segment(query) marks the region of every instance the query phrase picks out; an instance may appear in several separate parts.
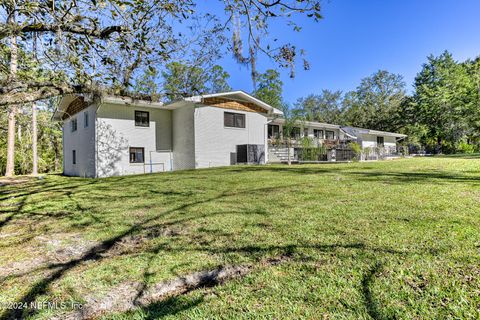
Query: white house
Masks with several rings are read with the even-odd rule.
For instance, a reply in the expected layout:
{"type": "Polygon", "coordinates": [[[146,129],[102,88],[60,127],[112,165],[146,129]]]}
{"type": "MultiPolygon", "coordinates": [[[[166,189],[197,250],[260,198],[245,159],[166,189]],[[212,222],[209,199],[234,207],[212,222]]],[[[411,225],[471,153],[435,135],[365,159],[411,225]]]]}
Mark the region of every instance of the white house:
{"type": "Polygon", "coordinates": [[[54,115],[54,119],[63,120],[63,145],[64,161],[63,170],[65,175],[74,176],[97,177],[222,166],[238,162],[239,155],[241,162],[265,163],[267,156],[267,121],[284,113],[241,91],[191,97],[165,105],[161,103],[133,100],[129,98],[107,97],[88,104],[83,97],[75,95],[64,96],[54,115]]]}
{"type": "MultiPolygon", "coordinates": [[[[283,121],[281,111],[241,91],[226,92],[187,98],[167,104],[117,97],[105,97],[88,102],[80,95],[66,95],[61,101],[54,115],[54,119],[63,121],[63,173],[69,176],[96,177],[169,171],[176,170],[225,166],[237,163],[253,163],[260,164],[282,160],[274,154],[278,149],[270,148],[272,140],[281,136],[283,121]]],[[[322,142],[355,140],[365,147],[390,145],[395,149],[397,140],[406,137],[399,134],[313,122],[303,122],[293,131],[297,138],[307,136],[322,142]]]]}

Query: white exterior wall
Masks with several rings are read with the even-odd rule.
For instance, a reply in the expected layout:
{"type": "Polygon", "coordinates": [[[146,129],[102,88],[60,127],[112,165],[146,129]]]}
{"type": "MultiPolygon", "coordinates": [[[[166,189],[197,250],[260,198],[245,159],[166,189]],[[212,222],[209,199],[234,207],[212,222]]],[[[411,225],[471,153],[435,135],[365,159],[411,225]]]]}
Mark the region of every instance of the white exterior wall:
{"type": "Polygon", "coordinates": [[[266,140],[267,134],[267,117],[259,113],[230,110],[208,106],[200,106],[195,109],[194,121],[195,141],[195,168],[203,168],[221,166],[227,166],[231,164],[231,153],[236,153],[236,145],[247,144],[260,144],[264,145],[266,158],[267,146],[266,140]],[[224,127],[224,112],[232,112],[245,114],[246,128],[236,128],[224,127]]]}
{"type": "Polygon", "coordinates": [[[122,105],[104,104],[97,111],[96,133],[97,143],[97,176],[102,177],[115,175],[138,174],[153,172],[171,171],[171,153],[167,151],[172,149],[171,141],[172,131],[171,121],[172,116],[170,110],[161,110],[150,108],[122,105]],[[144,164],[130,163],[129,154],[129,147],[144,147],[144,164]],[[135,117],[134,115],[136,110],[149,112],[150,116],[150,127],[139,127],[135,126],[135,117]]]}
{"type": "Polygon", "coordinates": [[[96,106],[92,105],[85,109],[65,120],[63,124],[63,153],[64,157],[63,162],[63,174],[69,176],[91,177],[95,177],[95,114],[96,106]],[[77,129],[75,132],[71,132],[71,119],[77,119],[77,129]],[[84,116],[86,112],[88,115],[88,127],[85,127],[84,116]],[[73,164],[73,150],[76,150],[76,164],[73,164]]]}
{"type": "Polygon", "coordinates": [[[187,106],[172,111],[173,141],[173,170],[191,169],[195,169],[195,140],[194,133],[195,135],[194,126],[194,106],[187,106]]]}
{"type": "MultiPolygon", "coordinates": [[[[365,134],[361,134],[361,144],[362,148],[372,148],[377,147],[377,135],[365,134]]],[[[384,147],[387,148],[391,148],[395,149],[396,147],[396,138],[391,136],[383,136],[384,138],[384,147]]]]}
{"type": "Polygon", "coordinates": [[[387,136],[389,137],[384,137],[384,146],[387,148],[396,149],[397,143],[396,144],[396,139],[395,137],[387,136]]]}

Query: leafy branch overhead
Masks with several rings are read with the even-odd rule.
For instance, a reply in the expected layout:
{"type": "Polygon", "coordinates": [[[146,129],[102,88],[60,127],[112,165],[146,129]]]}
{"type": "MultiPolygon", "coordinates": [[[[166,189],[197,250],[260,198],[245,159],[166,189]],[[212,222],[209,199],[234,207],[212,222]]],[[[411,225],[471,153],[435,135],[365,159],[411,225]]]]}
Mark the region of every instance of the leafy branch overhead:
{"type": "Polygon", "coordinates": [[[127,94],[134,87],[136,78],[147,70],[163,69],[168,63],[192,53],[187,50],[201,39],[204,47],[214,47],[218,55],[221,50],[230,50],[238,63],[249,65],[255,80],[257,54],[261,53],[275,60],[280,66],[290,68],[293,74],[295,63],[300,53],[292,43],[277,44],[279,39],[269,39],[269,24],[281,22],[300,32],[301,27],[294,23],[293,16],[297,13],[316,20],[320,19],[320,4],[316,1],[277,0],[273,1],[249,0],[220,0],[220,4],[226,13],[220,17],[201,10],[195,0],[157,0],[135,1],[111,0],[72,0],[62,1],[40,0],[3,0],[0,5],[0,43],[7,58],[1,60],[0,75],[0,106],[30,102],[68,93],[94,93],[107,91],[117,94],[127,94]],[[31,57],[48,76],[39,81],[37,77],[21,77],[9,72],[9,66],[18,62],[21,69],[22,61],[14,61],[14,39],[17,47],[31,57]],[[232,37],[230,45],[218,45],[226,43],[222,37],[232,37]],[[244,53],[243,45],[248,47],[244,53]]]}

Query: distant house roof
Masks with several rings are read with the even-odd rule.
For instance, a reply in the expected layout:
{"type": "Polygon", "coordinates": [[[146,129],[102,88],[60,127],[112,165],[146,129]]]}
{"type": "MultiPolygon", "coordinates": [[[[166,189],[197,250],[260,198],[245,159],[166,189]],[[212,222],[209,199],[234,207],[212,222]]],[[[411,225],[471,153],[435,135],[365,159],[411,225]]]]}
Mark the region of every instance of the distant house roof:
{"type": "MultiPolygon", "coordinates": [[[[344,134],[353,139],[357,139],[362,134],[368,134],[380,136],[389,136],[399,138],[404,138],[408,136],[404,134],[375,130],[355,127],[347,126],[342,126],[334,124],[325,123],[312,121],[303,121],[299,120],[297,126],[306,126],[315,128],[315,127],[319,128],[330,129],[336,129],[341,130],[344,134]]],[[[282,118],[277,118],[272,122],[278,124],[282,124],[286,121],[282,118]]]]}
{"type": "MultiPolygon", "coordinates": [[[[297,125],[300,126],[316,127],[320,128],[333,129],[341,129],[341,126],[333,124],[324,123],[320,122],[308,121],[301,121],[299,120],[297,125]]],[[[274,123],[281,124],[285,123],[285,119],[283,118],[279,118],[274,120],[274,123]]]]}
{"type": "Polygon", "coordinates": [[[362,128],[346,126],[341,126],[343,127],[340,127],[342,131],[353,138],[357,138],[362,134],[368,134],[380,136],[389,136],[399,138],[404,138],[408,136],[404,134],[402,134],[389,132],[362,128]]]}

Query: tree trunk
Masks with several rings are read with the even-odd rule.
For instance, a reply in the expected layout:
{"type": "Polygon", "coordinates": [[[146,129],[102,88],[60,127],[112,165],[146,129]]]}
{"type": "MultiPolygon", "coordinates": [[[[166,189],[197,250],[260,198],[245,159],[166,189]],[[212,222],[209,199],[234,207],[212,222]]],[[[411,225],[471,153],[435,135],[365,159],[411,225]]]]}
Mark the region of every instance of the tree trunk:
{"type": "Polygon", "coordinates": [[[442,138],[438,137],[437,139],[437,143],[436,152],[438,154],[442,154],[443,152],[443,143],[442,138]]]}
{"type": "Polygon", "coordinates": [[[15,118],[17,109],[16,106],[10,106],[8,114],[8,131],[7,136],[8,134],[7,143],[7,159],[5,177],[12,177],[14,174],[14,161],[15,139],[15,118]]]}
{"type": "MultiPolygon", "coordinates": [[[[15,139],[15,121],[17,110],[17,106],[10,106],[8,117],[7,158],[6,169],[5,176],[10,177],[14,175],[14,171],[15,139]]],[[[17,42],[16,35],[10,36],[10,72],[9,76],[11,81],[15,80],[17,74],[18,62],[18,47],[17,42]]],[[[10,15],[9,22],[15,22],[15,13],[11,11],[10,15]]]]}
{"type": "Polygon", "coordinates": [[[37,144],[37,110],[36,105],[34,102],[32,105],[32,158],[33,156],[32,163],[32,175],[38,175],[38,165],[37,144]]]}

